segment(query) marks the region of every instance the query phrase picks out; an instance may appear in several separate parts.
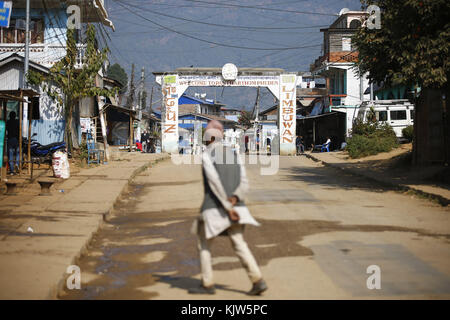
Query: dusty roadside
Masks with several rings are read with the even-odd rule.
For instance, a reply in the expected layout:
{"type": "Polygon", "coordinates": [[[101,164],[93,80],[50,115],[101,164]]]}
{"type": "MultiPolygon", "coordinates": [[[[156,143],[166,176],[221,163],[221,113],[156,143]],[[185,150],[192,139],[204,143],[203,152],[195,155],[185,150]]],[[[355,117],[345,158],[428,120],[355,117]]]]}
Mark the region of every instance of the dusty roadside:
{"type": "Polygon", "coordinates": [[[427,198],[447,207],[450,202],[450,191],[448,183],[448,176],[449,168],[446,169],[441,166],[432,166],[421,168],[412,166],[408,164],[408,159],[411,149],[411,143],[400,147],[389,152],[363,158],[359,159],[350,159],[346,153],[341,151],[336,152],[312,153],[305,153],[306,156],[325,165],[346,171],[346,172],[373,180],[377,182],[394,188],[400,191],[414,193],[422,197],[427,198]]]}
{"type": "Polygon", "coordinates": [[[92,236],[101,224],[105,215],[111,211],[116,201],[133,177],[148,166],[166,156],[159,154],[124,153],[120,154],[106,165],[80,170],[69,179],[53,187],[51,196],[44,197],[38,196],[39,190],[37,183],[28,186],[16,196],[0,196],[0,288],[1,286],[0,299],[46,299],[55,297],[68,266],[72,264],[85,248],[92,236]]]}

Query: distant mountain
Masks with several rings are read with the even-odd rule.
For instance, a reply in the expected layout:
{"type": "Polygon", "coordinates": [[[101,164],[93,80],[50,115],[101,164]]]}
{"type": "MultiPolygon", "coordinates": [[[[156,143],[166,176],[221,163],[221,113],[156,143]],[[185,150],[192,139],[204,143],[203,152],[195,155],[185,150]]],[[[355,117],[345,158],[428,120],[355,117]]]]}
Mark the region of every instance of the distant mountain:
{"type": "MultiPolygon", "coordinates": [[[[132,61],[136,64],[136,71],[144,66],[148,74],[146,84],[149,93],[151,85],[155,85],[151,71],[169,71],[179,67],[220,67],[230,61],[240,67],[278,67],[290,71],[307,71],[310,64],[320,55],[323,36],[319,29],[329,25],[343,7],[358,11],[361,6],[358,0],[318,0],[314,1],[298,0],[260,1],[178,0],[140,1],[108,0],[106,4],[111,18],[116,27],[116,32],[110,34],[111,39],[112,63],[118,62],[130,73],[132,61]],[[253,7],[252,8],[230,7],[232,5],[253,7]],[[304,14],[298,12],[313,12],[318,14],[304,14]],[[262,7],[273,9],[269,10],[257,9],[262,7]],[[225,47],[217,44],[222,44],[235,47],[225,47]],[[255,49],[233,48],[244,47],[255,49]],[[291,12],[273,11],[283,10],[291,12]],[[189,37],[205,40],[201,41],[189,37]]],[[[209,98],[216,98],[229,106],[252,108],[256,97],[256,88],[190,88],[188,93],[206,92],[209,98]]],[[[261,103],[263,109],[275,104],[273,97],[263,89],[261,103]]],[[[160,98],[159,90],[155,90],[154,102],[160,98]]]]}

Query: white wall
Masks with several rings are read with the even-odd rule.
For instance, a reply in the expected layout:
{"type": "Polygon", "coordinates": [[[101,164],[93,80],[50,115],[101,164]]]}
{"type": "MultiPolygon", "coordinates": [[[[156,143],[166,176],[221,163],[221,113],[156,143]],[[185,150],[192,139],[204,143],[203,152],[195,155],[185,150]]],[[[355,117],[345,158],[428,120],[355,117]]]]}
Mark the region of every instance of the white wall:
{"type": "MultiPolygon", "coordinates": [[[[352,106],[359,105],[363,102],[361,101],[360,86],[361,81],[358,75],[356,69],[353,68],[353,65],[349,64],[347,65],[333,66],[333,67],[342,69],[346,70],[346,92],[347,96],[344,100],[344,105],[348,105],[352,106]]],[[[363,86],[362,90],[365,91],[369,84],[367,77],[365,74],[363,81],[363,86]]],[[[363,96],[363,100],[370,100],[370,93],[363,96]]]]}

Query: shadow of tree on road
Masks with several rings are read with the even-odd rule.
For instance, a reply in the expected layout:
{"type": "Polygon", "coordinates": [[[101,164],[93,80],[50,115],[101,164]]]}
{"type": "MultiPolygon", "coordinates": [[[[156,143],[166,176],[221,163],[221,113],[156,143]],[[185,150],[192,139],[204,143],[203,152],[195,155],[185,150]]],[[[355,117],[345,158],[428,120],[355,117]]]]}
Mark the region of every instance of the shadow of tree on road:
{"type": "MultiPolygon", "coordinates": [[[[87,282],[81,291],[65,291],[59,298],[66,299],[149,299],[158,296],[158,292],[151,290],[156,283],[166,283],[172,288],[187,290],[200,284],[200,268],[197,249],[197,239],[190,231],[193,221],[198,215],[198,208],[140,212],[134,210],[135,206],[146,197],[146,189],[139,185],[133,185],[116,205],[114,214],[96,234],[90,243],[88,252],[76,262],[84,273],[94,275],[93,279],[87,282]]],[[[450,240],[450,234],[430,234],[423,230],[385,225],[344,225],[336,221],[310,220],[282,220],[258,219],[262,226],[246,228],[245,237],[249,246],[260,266],[265,266],[275,258],[314,256],[314,252],[300,242],[307,236],[322,233],[339,231],[366,232],[412,232],[420,236],[443,237],[450,240]]],[[[386,191],[382,188],[377,189],[373,183],[336,173],[330,168],[301,168],[286,170],[294,180],[301,180],[309,183],[349,189],[359,188],[375,191],[386,191]]],[[[211,248],[215,270],[223,270],[227,271],[242,268],[235,256],[228,237],[216,237],[211,248]]],[[[243,293],[222,283],[217,283],[218,289],[243,293]]]]}
{"type": "Polygon", "coordinates": [[[339,169],[327,167],[308,167],[300,166],[280,170],[283,175],[282,181],[300,181],[308,184],[309,185],[317,185],[332,189],[343,189],[347,190],[356,189],[378,192],[399,191],[400,189],[393,186],[389,186],[364,177],[357,176],[343,171],[339,169]]]}

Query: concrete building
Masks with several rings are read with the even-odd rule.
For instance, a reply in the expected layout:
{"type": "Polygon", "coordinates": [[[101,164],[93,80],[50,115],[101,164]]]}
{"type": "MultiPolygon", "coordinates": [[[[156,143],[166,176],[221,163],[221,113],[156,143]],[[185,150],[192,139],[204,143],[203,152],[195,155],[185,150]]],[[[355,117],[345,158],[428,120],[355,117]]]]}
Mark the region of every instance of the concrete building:
{"type": "Polygon", "coordinates": [[[179,114],[190,112],[203,114],[207,115],[222,116],[223,114],[221,110],[225,105],[217,101],[210,99],[204,99],[190,96],[183,94],[179,99],[179,114]]]}
{"type": "Polygon", "coordinates": [[[239,117],[241,113],[241,110],[233,108],[226,107],[222,107],[221,110],[222,113],[225,118],[233,121],[238,122],[239,117]]]}
{"type": "Polygon", "coordinates": [[[364,93],[369,84],[366,74],[360,78],[354,63],[358,58],[358,53],[357,48],[353,47],[351,40],[352,35],[361,27],[361,21],[368,14],[363,11],[356,11],[342,10],[340,16],[327,28],[321,30],[323,33],[323,52],[310,67],[311,74],[325,76],[328,95],[324,101],[323,113],[334,111],[346,113],[347,130],[346,128],[347,135],[350,132],[353,119],[357,112],[356,110],[363,101],[370,99],[370,94],[364,93]]]}
{"type": "MultiPolygon", "coordinates": [[[[78,46],[78,55],[76,63],[77,68],[82,66],[86,46],[83,42],[82,35],[87,23],[98,23],[113,29],[114,26],[108,17],[103,0],[73,0],[65,1],[45,0],[30,0],[30,69],[48,74],[50,68],[66,54],[66,35],[68,18],[72,13],[66,11],[70,5],[78,5],[80,9],[81,27],[77,34],[78,46]]],[[[21,90],[24,86],[24,72],[26,0],[13,1],[13,6],[9,28],[0,28],[0,92],[8,92],[20,96],[21,90]]],[[[28,97],[33,103],[34,112],[39,111],[32,119],[32,133],[37,133],[37,139],[42,145],[62,140],[65,125],[63,107],[59,105],[48,96],[42,86],[33,87],[33,95],[28,97]]],[[[98,109],[96,98],[89,98],[81,100],[76,111],[78,121],[76,125],[81,134],[81,126],[79,122],[80,115],[95,117],[98,109]]],[[[18,115],[19,103],[12,100],[7,103],[8,113],[14,110],[18,115]]],[[[24,102],[23,111],[23,121],[27,122],[28,104],[24,102]]],[[[27,126],[23,126],[22,135],[27,135],[27,126]]],[[[99,71],[100,83],[103,75],[102,70],[99,71]]]]}

